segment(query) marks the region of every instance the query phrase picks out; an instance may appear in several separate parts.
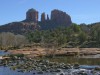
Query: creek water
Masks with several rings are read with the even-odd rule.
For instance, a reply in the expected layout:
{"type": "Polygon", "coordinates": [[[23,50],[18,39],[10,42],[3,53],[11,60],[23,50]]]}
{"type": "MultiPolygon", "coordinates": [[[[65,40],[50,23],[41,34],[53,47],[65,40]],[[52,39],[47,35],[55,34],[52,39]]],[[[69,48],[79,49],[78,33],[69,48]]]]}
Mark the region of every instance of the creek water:
{"type": "Polygon", "coordinates": [[[10,53],[3,51],[5,50],[1,50],[0,52],[0,56],[2,56],[10,53]]]}
{"type": "Polygon", "coordinates": [[[80,57],[82,58],[100,58],[100,54],[97,54],[93,55],[86,55],[80,57]]]}
{"type": "MultiPolygon", "coordinates": [[[[26,72],[21,73],[23,72],[18,72],[16,69],[15,71],[11,70],[9,69],[11,68],[2,66],[0,68],[0,75],[59,75],[58,73],[49,73],[51,72],[47,73],[45,72],[42,74],[37,74],[37,72],[36,71],[26,72]],[[34,73],[35,73],[36,74],[34,74],[34,73]]],[[[100,75],[100,74],[99,70],[97,73],[94,74],[89,72],[92,71],[88,69],[92,69],[98,66],[91,66],[85,65],[81,65],[82,70],[83,69],[86,69],[87,71],[87,75],[100,75]]],[[[75,74],[71,74],[71,72],[78,70],[79,69],[73,69],[71,70],[70,68],[70,74],[70,75],[74,75],[75,74]]],[[[69,72],[67,71],[69,70],[64,70],[65,73],[69,72]]],[[[68,75],[69,75],[69,74],[65,74],[68,75]]],[[[98,67],[100,67],[99,65],[98,67]]]]}
{"type": "MultiPolygon", "coordinates": [[[[74,75],[74,74],[71,74],[71,72],[77,71],[81,69],[85,69],[87,71],[87,75],[100,75],[100,72],[99,71],[97,73],[94,74],[94,73],[90,73],[91,70],[94,69],[95,67],[99,67],[100,68],[100,54],[97,55],[94,55],[94,56],[92,55],[92,57],[89,55],[89,56],[84,56],[84,60],[83,59],[80,59],[80,60],[78,59],[79,63],[80,61],[83,62],[82,65],[80,65],[80,69],[70,69],[70,70],[63,70],[65,73],[67,72],[70,71],[70,74],[66,74],[66,75],[74,75]],[[87,58],[91,58],[91,59],[87,59],[87,58]],[[87,60],[89,60],[88,62],[87,60]],[[91,64],[89,62],[91,62],[91,64]],[[93,65],[91,65],[92,63],[93,65]],[[85,64],[83,65],[83,64],[85,64]],[[92,58],[93,58],[93,59],[92,58]],[[82,60],[83,60],[83,61],[82,60]],[[96,61],[95,60],[96,60],[96,61]],[[84,61],[84,62],[83,61],[84,61]],[[94,63],[94,64],[93,64],[94,63]],[[90,65],[89,64],[90,64],[90,65]]],[[[48,73],[44,72],[43,74],[37,74],[37,72],[36,71],[31,71],[31,72],[18,72],[18,70],[12,70],[10,69],[11,68],[6,66],[6,67],[5,66],[0,66],[0,75],[59,75],[58,73],[55,72],[55,73],[50,73],[49,71],[48,73]]],[[[61,59],[58,59],[58,60],[63,62],[63,61],[65,62],[65,61],[69,61],[69,64],[70,62],[76,62],[73,60],[73,58],[66,58],[64,57],[64,59],[61,58],[61,59]],[[68,60],[66,60],[66,59],[68,59],[68,60]],[[65,59],[65,60],[64,60],[65,59]]],[[[8,54],[7,52],[4,52],[4,51],[0,51],[0,56],[8,54]]],[[[55,59],[54,59],[55,60],[55,59]]],[[[57,59],[56,59],[57,60],[57,59]]],[[[76,59],[75,59],[76,60],[76,59]]]]}

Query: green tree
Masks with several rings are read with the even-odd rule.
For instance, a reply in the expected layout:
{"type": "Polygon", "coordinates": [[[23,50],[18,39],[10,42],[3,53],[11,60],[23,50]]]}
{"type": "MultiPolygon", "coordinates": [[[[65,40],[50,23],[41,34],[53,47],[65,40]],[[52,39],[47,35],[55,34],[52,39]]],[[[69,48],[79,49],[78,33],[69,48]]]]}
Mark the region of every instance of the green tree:
{"type": "Polygon", "coordinates": [[[41,40],[41,32],[37,30],[33,31],[35,32],[28,32],[26,36],[30,43],[34,42],[35,43],[39,43],[41,40]]]}
{"type": "Polygon", "coordinates": [[[72,28],[74,32],[80,32],[81,30],[80,26],[74,23],[73,23],[71,27],[72,28]]]}
{"type": "Polygon", "coordinates": [[[99,44],[100,42],[100,30],[99,30],[95,33],[97,33],[96,36],[96,40],[99,44]]]}
{"type": "Polygon", "coordinates": [[[29,43],[32,43],[33,42],[33,38],[34,36],[33,32],[29,32],[26,34],[27,40],[28,38],[29,43]]]}
{"type": "Polygon", "coordinates": [[[79,42],[82,43],[86,41],[87,39],[87,37],[86,33],[82,32],[80,32],[78,36],[79,42]]]}

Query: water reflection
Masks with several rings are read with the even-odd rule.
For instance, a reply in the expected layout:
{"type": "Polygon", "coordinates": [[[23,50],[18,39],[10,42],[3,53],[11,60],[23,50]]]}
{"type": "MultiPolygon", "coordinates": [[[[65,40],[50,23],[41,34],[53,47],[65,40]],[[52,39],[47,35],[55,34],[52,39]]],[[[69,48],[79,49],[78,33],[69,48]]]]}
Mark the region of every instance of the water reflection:
{"type": "Polygon", "coordinates": [[[86,55],[79,57],[82,58],[100,58],[100,54],[97,54],[93,55],[86,55]]]}
{"type": "Polygon", "coordinates": [[[10,53],[3,51],[5,50],[0,50],[0,56],[6,55],[10,53]]]}
{"type": "MultiPolygon", "coordinates": [[[[4,66],[0,67],[0,75],[39,75],[41,74],[36,74],[36,71],[26,72],[21,73],[23,72],[17,72],[17,70],[13,71],[12,69],[11,71],[9,67],[2,67],[4,66]]],[[[52,74],[54,73],[44,73],[40,75],[55,75],[57,73],[52,74]]]]}

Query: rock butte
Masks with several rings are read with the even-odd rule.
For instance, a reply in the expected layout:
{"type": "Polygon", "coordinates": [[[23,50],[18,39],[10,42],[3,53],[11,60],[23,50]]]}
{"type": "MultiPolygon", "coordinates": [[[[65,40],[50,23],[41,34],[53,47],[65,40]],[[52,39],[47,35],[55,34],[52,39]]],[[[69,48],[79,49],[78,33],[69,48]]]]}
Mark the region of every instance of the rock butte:
{"type": "Polygon", "coordinates": [[[50,16],[44,12],[41,14],[41,19],[39,22],[39,12],[36,10],[32,8],[33,9],[29,9],[26,13],[26,19],[22,21],[9,23],[4,25],[1,25],[0,28],[0,32],[11,32],[17,34],[23,34],[30,30],[33,31],[36,29],[41,30],[53,29],[58,27],[62,26],[66,27],[71,25],[72,23],[71,18],[67,13],[57,9],[52,10],[51,12],[51,16],[50,16]]]}

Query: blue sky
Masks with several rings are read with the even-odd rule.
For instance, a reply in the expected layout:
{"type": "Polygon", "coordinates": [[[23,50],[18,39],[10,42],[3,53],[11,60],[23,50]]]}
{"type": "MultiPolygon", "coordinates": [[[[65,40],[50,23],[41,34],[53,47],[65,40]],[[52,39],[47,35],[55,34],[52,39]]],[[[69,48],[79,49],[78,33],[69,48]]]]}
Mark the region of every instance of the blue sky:
{"type": "MultiPolygon", "coordinates": [[[[0,0],[0,25],[1,25],[11,22],[24,20],[26,16],[25,15],[27,10],[31,8],[33,8],[39,11],[39,15],[43,12],[47,12],[45,13],[50,15],[51,10],[56,9],[58,9],[64,11],[71,16],[71,18],[73,22],[78,24],[83,23],[90,24],[88,23],[100,22],[100,0],[0,0]]],[[[40,19],[40,16],[39,17],[40,19]]]]}

